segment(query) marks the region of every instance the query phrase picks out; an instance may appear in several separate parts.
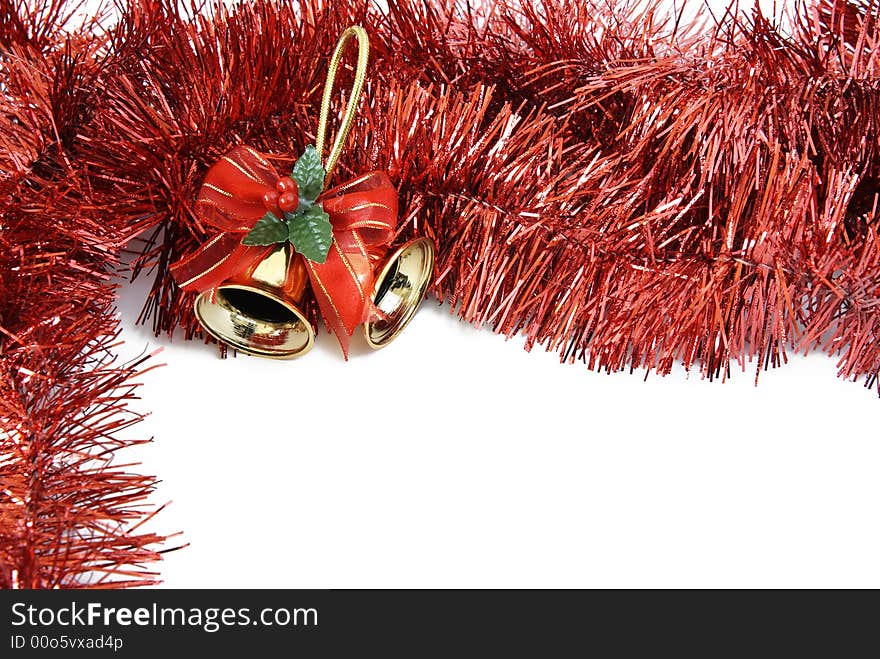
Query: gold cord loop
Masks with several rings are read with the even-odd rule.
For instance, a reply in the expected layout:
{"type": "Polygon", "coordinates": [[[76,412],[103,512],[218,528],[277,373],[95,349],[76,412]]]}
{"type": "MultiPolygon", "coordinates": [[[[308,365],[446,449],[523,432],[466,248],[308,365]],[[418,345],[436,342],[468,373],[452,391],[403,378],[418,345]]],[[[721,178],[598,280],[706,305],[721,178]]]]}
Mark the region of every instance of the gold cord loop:
{"type": "Polygon", "coordinates": [[[362,93],[369,56],[369,40],[366,31],[361,26],[353,26],[345,30],[341,35],[331,59],[329,66],[321,105],[316,140],[316,150],[322,159],[331,99],[337,71],[342,57],[345,45],[353,36],[357,38],[358,46],[358,56],[354,81],[341,126],[325,163],[326,180],[330,179],[332,172],[336,165],[347,137],[352,127],[358,104],[362,93]]]}

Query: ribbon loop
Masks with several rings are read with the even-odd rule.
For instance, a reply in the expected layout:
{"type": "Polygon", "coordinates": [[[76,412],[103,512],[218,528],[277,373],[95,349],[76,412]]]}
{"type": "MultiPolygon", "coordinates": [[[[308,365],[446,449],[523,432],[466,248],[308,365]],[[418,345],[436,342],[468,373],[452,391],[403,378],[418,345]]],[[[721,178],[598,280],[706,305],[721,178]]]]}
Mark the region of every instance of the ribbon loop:
{"type": "Polygon", "coordinates": [[[196,203],[196,214],[202,222],[222,231],[247,231],[267,212],[262,198],[267,189],[272,189],[278,176],[272,166],[260,153],[242,144],[220,159],[208,172],[199,193],[196,203]]]}

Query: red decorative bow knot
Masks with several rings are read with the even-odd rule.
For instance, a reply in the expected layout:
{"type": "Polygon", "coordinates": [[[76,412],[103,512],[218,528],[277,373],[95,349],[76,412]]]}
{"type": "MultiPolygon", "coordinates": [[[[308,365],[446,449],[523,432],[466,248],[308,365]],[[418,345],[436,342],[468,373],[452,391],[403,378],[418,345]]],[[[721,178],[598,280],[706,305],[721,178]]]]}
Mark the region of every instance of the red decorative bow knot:
{"type": "MultiPolygon", "coordinates": [[[[370,253],[390,244],[396,227],[398,203],[396,190],[385,172],[375,171],[323,192],[317,200],[329,216],[333,229],[333,241],[325,262],[321,264],[302,257],[306,264],[314,293],[326,323],[336,336],[347,359],[350,338],[358,325],[368,320],[373,312],[372,294],[374,281],[370,253]]],[[[207,173],[195,206],[196,215],[204,223],[221,231],[215,237],[171,266],[172,275],[183,290],[200,292],[215,289],[231,276],[262,260],[273,247],[241,245],[242,237],[266,214],[268,200],[278,199],[276,185],[280,177],[264,156],[247,146],[238,146],[211,167],[207,173]]]]}

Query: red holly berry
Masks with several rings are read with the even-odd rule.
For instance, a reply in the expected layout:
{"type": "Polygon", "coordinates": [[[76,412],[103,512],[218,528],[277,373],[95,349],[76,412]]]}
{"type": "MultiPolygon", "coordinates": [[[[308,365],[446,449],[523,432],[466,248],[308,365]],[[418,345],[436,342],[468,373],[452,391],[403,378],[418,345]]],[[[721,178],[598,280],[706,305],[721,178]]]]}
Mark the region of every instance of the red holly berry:
{"type": "Polygon", "coordinates": [[[278,206],[282,211],[289,212],[295,211],[298,205],[298,195],[294,192],[285,192],[278,196],[278,206]]]}
{"type": "Polygon", "coordinates": [[[280,177],[275,184],[277,191],[282,194],[287,193],[292,193],[296,196],[298,196],[298,187],[296,182],[291,177],[280,177]]]}
{"type": "Polygon", "coordinates": [[[279,195],[276,191],[271,191],[264,194],[262,198],[263,203],[267,210],[273,210],[278,207],[279,195]]]}

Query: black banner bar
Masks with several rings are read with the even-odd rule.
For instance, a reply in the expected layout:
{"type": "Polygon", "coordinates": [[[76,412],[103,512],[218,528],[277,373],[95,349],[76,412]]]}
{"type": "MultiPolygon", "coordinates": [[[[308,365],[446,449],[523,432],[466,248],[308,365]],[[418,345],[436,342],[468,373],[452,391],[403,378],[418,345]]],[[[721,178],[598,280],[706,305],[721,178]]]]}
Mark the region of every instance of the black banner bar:
{"type": "MultiPolygon", "coordinates": [[[[706,657],[723,647],[761,655],[771,651],[789,655],[794,647],[804,644],[817,651],[827,637],[833,656],[847,655],[845,646],[860,647],[858,632],[873,629],[874,607],[854,603],[852,593],[601,591],[442,591],[199,590],[134,590],[126,591],[0,591],[0,657],[38,656],[140,656],[170,652],[222,652],[222,656],[300,656],[420,656],[442,652],[449,656],[500,656],[502,651],[539,657],[578,656],[602,648],[601,656],[641,656],[646,649],[701,652],[706,657]],[[846,624],[846,634],[834,634],[834,621],[846,624]]],[[[867,646],[876,650],[876,639],[867,646]]]]}

